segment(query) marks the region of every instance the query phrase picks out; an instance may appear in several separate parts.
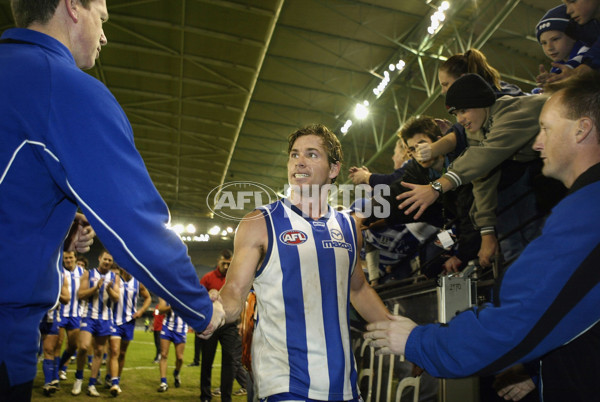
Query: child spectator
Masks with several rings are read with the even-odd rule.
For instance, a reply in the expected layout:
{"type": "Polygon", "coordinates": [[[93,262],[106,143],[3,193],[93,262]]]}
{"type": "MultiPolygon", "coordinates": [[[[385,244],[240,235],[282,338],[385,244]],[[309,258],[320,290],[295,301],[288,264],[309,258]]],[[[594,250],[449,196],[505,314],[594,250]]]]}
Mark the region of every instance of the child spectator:
{"type": "Polygon", "coordinates": [[[540,64],[540,75],[535,79],[540,87],[545,84],[550,77],[561,73],[564,68],[574,69],[580,65],[586,53],[589,49],[583,42],[575,39],[576,31],[575,23],[569,19],[566,6],[562,4],[548,11],[537,24],[536,29],[536,36],[546,56],[552,60],[552,67],[549,73],[546,71],[544,66],[540,64]]]}
{"type": "Polygon", "coordinates": [[[577,24],[576,27],[575,39],[582,41],[589,49],[584,56],[580,65],[573,69],[563,69],[560,74],[550,77],[546,82],[548,83],[564,79],[574,74],[580,74],[588,71],[600,69],[600,0],[570,0],[564,2],[566,7],[566,12],[572,21],[577,24]]]}

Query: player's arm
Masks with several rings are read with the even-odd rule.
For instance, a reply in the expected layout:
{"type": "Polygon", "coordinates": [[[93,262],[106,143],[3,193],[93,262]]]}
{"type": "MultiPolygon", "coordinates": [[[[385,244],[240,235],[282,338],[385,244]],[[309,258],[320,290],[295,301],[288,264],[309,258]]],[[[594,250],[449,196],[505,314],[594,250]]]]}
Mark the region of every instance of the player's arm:
{"type": "Polygon", "coordinates": [[[119,300],[119,289],[121,285],[120,275],[115,275],[113,281],[107,285],[107,292],[111,300],[116,304],[119,300]]]}
{"type": "Polygon", "coordinates": [[[68,283],[66,275],[63,278],[63,283],[61,287],[61,290],[59,298],[60,303],[65,304],[69,303],[71,299],[70,293],[68,289],[68,283]]]}
{"type": "Polygon", "coordinates": [[[86,299],[98,291],[100,285],[102,280],[98,281],[95,286],[90,288],[89,283],[89,271],[85,270],[80,280],[80,286],[77,295],[80,300],[86,299]]]}
{"type": "Polygon", "coordinates": [[[160,298],[159,297],[159,302],[157,306],[157,311],[158,309],[159,314],[168,314],[172,310],[170,305],[168,305],[166,301],[164,299],[160,298]]]}
{"type": "Polygon", "coordinates": [[[135,319],[141,317],[143,314],[149,307],[151,303],[151,296],[149,292],[145,286],[141,283],[139,285],[139,294],[143,297],[144,301],[142,306],[134,313],[133,318],[135,319]]]}
{"type": "Polygon", "coordinates": [[[220,298],[225,311],[225,319],[227,323],[234,322],[239,318],[248,294],[251,288],[256,271],[264,256],[268,240],[266,223],[261,211],[255,210],[244,217],[237,229],[234,242],[234,255],[227,273],[226,281],[220,292],[220,298]]]}
{"type": "MultiPolygon", "coordinates": [[[[352,274],[350,286],[350,300],[353,306],[361,316],[365,320],[370,323],[384,320],[388,320],[389,312],[376,292],[367,282],[360,264],[357,257],[357,263],[352,274]]],[[[362,234],[355,220],[357,235],[357,244],[362,244],[362,234]]]]}

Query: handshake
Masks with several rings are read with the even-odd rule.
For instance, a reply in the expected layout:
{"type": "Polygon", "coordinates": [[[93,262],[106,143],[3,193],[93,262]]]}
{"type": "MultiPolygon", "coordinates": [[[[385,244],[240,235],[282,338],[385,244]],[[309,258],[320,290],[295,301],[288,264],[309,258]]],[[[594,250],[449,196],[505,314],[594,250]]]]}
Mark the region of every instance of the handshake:
{"type": "Polygon", "coordinates": [[[216,330],[225,324],[225,313],[219,291],[215,289],[211,289],[208,293],[210,298],[213,303],[213,312],[211,320],[209,324],[202,333],[196,335],[202,339],[207,339],[211,337],[216,330]]]}

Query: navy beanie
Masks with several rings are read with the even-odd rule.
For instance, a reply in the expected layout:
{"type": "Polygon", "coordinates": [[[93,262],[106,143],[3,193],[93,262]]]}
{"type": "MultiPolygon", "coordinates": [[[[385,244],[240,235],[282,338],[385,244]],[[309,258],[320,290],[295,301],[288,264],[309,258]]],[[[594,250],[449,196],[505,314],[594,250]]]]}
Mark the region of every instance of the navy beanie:
{"type": "Polygon", "coordinates": [[[447,92],[445,101],[448,112],[452,114],[456,109],[484,108],[494,104],[496,100],[496,95],[491,87],[482,77],[477,74],[466,74],[457,79],[450,87],[447,92]]]}
{"type": "Polygon", "coordinates": [[[538,42],[540,42],[540,37],[543,32],[550,31],[558,31],[563,32],[572,37],[573,35],[572,29],[573,29],[569,16],[566,11],[566,4],[562,4],[558,6],[546,12],[546,13],[538,23],[536,27],[536,34],[538,42]]]}

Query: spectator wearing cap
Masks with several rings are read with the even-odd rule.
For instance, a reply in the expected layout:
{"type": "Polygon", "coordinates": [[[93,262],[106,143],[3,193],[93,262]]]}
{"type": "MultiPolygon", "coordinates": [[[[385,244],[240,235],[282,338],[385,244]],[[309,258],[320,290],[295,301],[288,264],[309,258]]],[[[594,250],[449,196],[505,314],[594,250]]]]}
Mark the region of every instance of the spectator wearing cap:
{"type": "MultiPolygon", "coordinates": [[[[471,210],[471,216],[482,237],[482,244],[478,255],[482,266],[489,266],[491,258],[499,248],[496,234],[498,198],[498,189],[511,187],[513,191],[505,193],[507,199],[516,199],[521,191],[532,190],[527,185],[530,181],[530,177],[535,174],[535,165],[541,165],[538,155],[531,147],[539,130],[538,117],[545,100],[544,95],[517,97],[504,96],[496,100],[495,93],[487,82],[477,74],[466,74],[455,81],[448,91],[446,97],[446,106],[449,111],[465,129],[469,146],[448,168],[447,172],[429,185],[420,185],[402,182],[409,190],[399,195],[397,199],[402,200],[399,206],[407,215],[416,211],[415,220],[444,193],[467,183],[472,183],[474,200],[471,210]]],[[[527,242],[537,235],[536,230],[528,230],[519,234],[524,244],[511,245],[502,251],[506,261],[514,259],[527,242]]],[[[535,207],[535,198],[532,206],[515,208],[515,214],[507,214],[513,218],[517,215],[524,215],[519,221],[531,219],[536,214],[530,210],[535,207]]]]}
{"type": "Polygon", "coordinates": [[[537,39],[547,57],[552,60],[552,68],[548,73],[544,66],[540,64],[540,74],[536,79],[539,86],[544,85],[549,78],[553,76],[561,73],[564,68],[574,69],[580,65],[589,48],[582,42],[575,39],[576,35],[576,24],[570,20],[566,10],[566,6],[563,4],[553,8],[546,13],[538,23],[536,27],[536,33],[537,39]]]}

